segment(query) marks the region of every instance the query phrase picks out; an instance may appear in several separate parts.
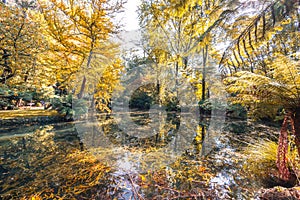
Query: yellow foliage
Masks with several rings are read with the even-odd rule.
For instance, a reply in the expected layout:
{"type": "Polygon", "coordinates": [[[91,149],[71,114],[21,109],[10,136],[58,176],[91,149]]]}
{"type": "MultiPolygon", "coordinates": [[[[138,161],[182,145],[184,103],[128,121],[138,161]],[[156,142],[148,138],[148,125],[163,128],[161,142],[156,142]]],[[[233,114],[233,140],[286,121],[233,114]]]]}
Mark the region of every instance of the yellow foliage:
{"type": "Polygon", "coordinates": [[[96,93],[95,91],[94,97],[97,103],[97,108],[100,110],[110,112],[110,110],[107,105],[112,95],[113,91],[119,87],[119,83],[121,75],[124,69],[124,67],[122,64],[120,59],[117,59],[114,63],[106,67],[102,74],[98,83],[96,86],[96,93]]]}
{"type": "Polygon", "coordinates": [[[205,46],[211,42],[211,36],[210,29],[217,24],[223,10],[222,9],[219,2],[215,2],[212,4],[201,0],[183,1],[166,0],[168,1],[155,1],[150,3],[149,1],[142,1],[141,9],[141,23],[145,28],[145,37],[149,40],[149,45],[154,53],[149,56],[156,58],[153,60],[159,64],[164,64],[165,69],[169,65],[173,65],[176,69],[178,68],[184,72],[188,68],[192,69],[190,61],[195,53],[199,54],[205,46]],[[163,51],[165,53],[158,53],[163,51]]]}
{"type": "Polygon", "coordinates": [[[21,8],[17,6],[8,5],[0,3],[1,16],[0,17],[1,24],[0,25],[0,65],[1,67],[0,82],[7,85],[12,86],[24,84],[25,85],[32,89],[36,88],[37,90],[43,84],[52,84],[51,79],[43,72],[46,68],[40,61],[40,55],[42,55],[46,47],[45,41],[41,33],[41,30],[39,22],[34,20],[36,15],[35,13],[28,8],[21,8]]]}
{"type": "Polygon", "coordinates": [[[55,67],[55,76],[58,81],[66,85],[71,83],[81,72],[85,73],[85,70],[90,68],[90,61],[94,54],[102,55],[101,62],[106,62],[106,60],[114,57],[116,52],[111,52],[108,47],[114,49],[108,40],[109,38],[109,34],[114,31],[113,25],[108,17],[104,7],[106,1],[102,0],[97,0],[92,2],[72,1],[74,0],[62,1],[56,0],[46,1],[40,0],[39,3],[42,11],[43,27],[45,38],[47,38],[49,43],[49,48],[47,53],[43,59],[45,63],[55,67]]]}
{"type": "Polygon", "coordinates": [[[90,191],[99,187],[108,178],[106,173],[110,172],[110,168],[100,163],[94,155],[87,151],[80,151],[79,146],[79,141],[77,140],[72,144],[61,141],[54,141],[55,134],[52,130],[52,126],[46,126],[45,128],[37,131],[33,134],[20,138],[15,138],[11,141],[8,141],[8,145],[0,146],[0,150],[6,150],[15,155],[18,159],[7,158],[5,163],[0,163],[5,166],[13,169],[10,176],[4,176],[3,193],[0,195],[5,199],[33,199],[37,200],[44,199],[77,199],[85,195],[91,197],[96,194],[90,191]],[[26,151],[20,152],[20,148],[19,144],[22,139],[26,142],[26,151]],[[28,180],[21,183],[20,185],[20,180],[28,180]]]}
{"type": "Polygon", "coordinates": [[[253,112],[260,111],[255,114],[261,113],[259,114],[264,115],[272,115],[276,113],[279,108],[284,108],[289,109],[297,106],[297,102],[300,94],[299,92],[300,82],[299,65],[299,61],[295,61],[286,56],[277,54],[277,58],[270,62],[269,66],[269,70],[270,69],[267,75],[262,75],[258,73],[254,73],[246,71],[237,72],[234,76],[226,78],[224,82],[227,86],[227,91],[232,94],[231,100],[236,103],[241,103],[239,104],[250,106],[253,112]]]}

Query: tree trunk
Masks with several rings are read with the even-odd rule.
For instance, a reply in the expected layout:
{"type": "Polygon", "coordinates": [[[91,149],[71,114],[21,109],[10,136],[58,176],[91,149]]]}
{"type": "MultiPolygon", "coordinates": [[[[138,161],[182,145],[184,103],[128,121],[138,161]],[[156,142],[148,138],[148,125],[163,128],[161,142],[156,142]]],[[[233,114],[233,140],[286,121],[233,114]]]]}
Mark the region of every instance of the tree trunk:
{"type": "Polygon", "coordinates": [[[80,90],[79,94],[77,95],[78,99],[81,99],[83,96],[85,88],[86,82],[86,78],[84,75],[83,79],[80,90]]]}
{"type": "MultiPolygon", "coordinates": [[[[83,96],[86,84],[86,76],[84,76],[83,79],[80,90],[80,93],[77,95],[78,99],[81,99],[83,96]]],[[[89,53],[88,60],[86,68],[87,70],[90,69],[91,61],[93,53],[93,42],[95,41],[92,41],[92,44],[91,49],[89,53]]]]}
{"type": "Polygon", "coordinates": [[[298,155],[300,155],[300,107],[298,110],[297,108],[294,114],[293,114],[291,122],[292,130],[293,133],[295,137],[295,143],[298,151],[298,155]]]}
{"type": "Polygon", "coordinates": [[[287,163],[288,145],[288,128],[289,122],[291,118],[291,113],[287,113],[284,118],[284,120],[281,128],[280,133],[278,144],[277,155],[277,159],[276,164],[279,171],[279,178],[283,179],[284,180],[289,180],[290,176],[290,174],[287,163]]]}
{"type": "Polygon", "coordinates": [[[176,95],[177,101],[179,96],[178,90],[179,86],[178,76],[179,72],[179,65],[178,61],[176,61],[175,66],[175,83],[176,95]]]}
{"type": "Polygon", "coordinates": [[[280,176],[283,180],[289,180],[291,174],[290,173],[288,167],[287,159],[288,149],[288,128],[289,124],[291,125],[292,133],[295,137],[295,142],[298,153],[299,156],[300,154],[300,107],[293,112],[290,112],[286,114],[281,128],[278,145],[277,157],[277,161],[276,163],[279,170],[280,176]]]}
{"type": "Polygon", "coordinates": [[[202,77],[203,75],[202,80],[202,99],[200,99],[204,102],[206,99],[206,65],[207,59],[208,49],[208,45],[206,45],[204,49],[203,47],[203,66],[202,77]]]}
{"type": "Polygon", "coordinates": [[[157,102],[155,103],[158,103],[161,107],[161,103],[160,92],[161,92],[160,89],[160,83],[157,77],[156,88],[157,97],[156,95],[157,102]]]}
{"type": "MultiPolygon", "coordinates": [[[[202,77],[202,94],[201,101],[203,104],[206,99],[206,65],[208,53],[208,45],[206,45],[205,48],[202,49],[203,62],[202,77]]],[[[200,118],[203,119],[203,114],[204,116],[205,111],[201,106],[200,109],[200,118]]]]}
{"type": "Polygon", "coordinates": [[[184,65],[183,66],[185,71],[187,69],[188,65],[188,57],[184,57],[183,59],[184,65]]]}
{"type": "Polygon", "coordinates": [[[9,61],[9,57],[11,56],[5,48],[3,51],[2,60],[4,60],[4,64],[2,65],[3,67],[3,71],[0,78],[0,83],[5,84],[6,84],[6,81],[14,76],[14,73],[11,67],[10,66],[11,63],[9,61]]]}

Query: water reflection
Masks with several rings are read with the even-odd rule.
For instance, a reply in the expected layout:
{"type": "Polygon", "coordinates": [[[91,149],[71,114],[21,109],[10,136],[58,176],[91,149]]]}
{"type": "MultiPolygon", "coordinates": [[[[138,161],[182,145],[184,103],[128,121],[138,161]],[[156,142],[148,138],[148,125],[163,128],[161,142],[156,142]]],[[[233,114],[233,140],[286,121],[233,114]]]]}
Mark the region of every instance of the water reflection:
{"type": "MultiPolygon", "coordinates": [[[[178,196],[185,196],[189,198],[209,198],[213,195],[231,198],[239,197],[239,194],[231,195],[242,190],[238,187],[250,183],[242,179],[240,170],[242,161],[237,155],[227,136],[208,128],[212,126],[218,127],[218,122],[214,125],[210,118],[200,122],[190,119],[188,114],[167,113],[163,118],[159,118],[159,112],[155,114],[161,126],[156,133],[147,138],[139,138],[120,129],[114,116],[100,115],[92,120],[79,122],[75,124],[56,124],[52,126],[30,127],[31,133],[24,134],[24,129],[15,132],[22,133],[17,135],[7,134],[0,138],[0,198],[5,199],[20,199],[24,196],[28,199],[34,195],[39,195],[46,199],[62,198],[69,199],[87,198],[110,199],[115,197],[119,199],[127,199],[134,198],[138,193],[148,199],[159,198],[174,198],[178,196]],[[180,127],[182,132],[178,132],[180,127]],[[211,141],[217,145],[212,145],[211,141]]],[[[136,113],[131,113],[134,123],[144,125],[151,122],[151,113],[136,113]]]]}
{"type": "MultiPolygon", "coordinates": [[[[198,127],[198,122],[191,113],[181,113],[171,112],[167,113],[160,110],[156,110],[152,108],[149,112],[134,112],[113,114],[104,118],[100,116],[96,119],[90,120],[85,123],[76,124],[77,129],[83,142],[89,150],[99,157],[99,159],[107,163],[111,166],[117,166],[123,168],[116,163],[127,163],[125,169],[129,168],[140,171],[145,171],[153,169],[157,169],[168,165],[172,163],[188,149],[192,148],[194,145],[198,127]],[[124,120],[130,116],[130,122],[124,120]],[[139,132],[144,132],[142,136],[139,132]],[[147,137],[144,136],[146,132],[147,137]]],[[[197,142],[202,143],[202,140],[197,142]]]]}
{"type": "MultiPolygon", "coordinates": [[[[72,126],[66,126],[54,128],[53,126],[37,127],[35,133],[19,137],[15,137],[8,139],[1,138],[0,143],[0,199],[30,199],[35,196],[42,199],[53,199],[57,198],[71,199],[96,196],[92,193],[96,191],[101,184],[103,188],[107,187],[110,183],[105,174],[110,171],[109,167],[102,164],[89,153],[80,149],[80,142],[72,126]]],[[[104,197],[106,191],[103,191],[102,197],[104,197]]]]}

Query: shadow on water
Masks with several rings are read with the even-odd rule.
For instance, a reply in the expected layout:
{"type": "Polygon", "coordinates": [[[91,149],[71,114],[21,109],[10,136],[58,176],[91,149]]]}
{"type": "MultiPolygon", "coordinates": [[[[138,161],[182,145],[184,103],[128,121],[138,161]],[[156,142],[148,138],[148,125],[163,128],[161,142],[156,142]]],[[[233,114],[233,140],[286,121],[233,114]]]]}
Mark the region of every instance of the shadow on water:
{"type": "Polygon", "coordinates": [[[110,116],[99,115],[97,119],[82,122],[53,124],[46,126],[27,126],[16,129],[2,129],[0,137],[0,195],[1,199],[26,198],[38,195],[46,199],[62,198],[69,199],[83,198],[96,199],[224,199],[247,199],[259,185],[243,176],[242,167],[244,163],[243,158],[239,151],[246,145],[242,141],[247,135],[247,122],[226,123],[225,130],[218,130],[218,123],[212,122],[211,118],[205,118],[200,122],[190,120],[184,113],[180,115],[176,113],[151,113],[133,112],[128,114],[132,120],[121,125],[122,115],[110,116]],[[135,135],[140,131],[148,132],[150,136],[135,135]],[[246,128],[236,133],[236,128],[241,129],[240,125],[246,128]],[[152,127],[153,122],[156,128],[152,127]]]}

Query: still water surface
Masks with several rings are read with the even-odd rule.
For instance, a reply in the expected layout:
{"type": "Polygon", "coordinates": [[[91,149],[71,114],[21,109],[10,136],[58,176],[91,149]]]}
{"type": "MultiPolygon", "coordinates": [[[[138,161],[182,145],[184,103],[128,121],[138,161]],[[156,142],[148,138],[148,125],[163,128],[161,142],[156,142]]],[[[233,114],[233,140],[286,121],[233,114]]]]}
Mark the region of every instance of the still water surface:
{"type": "Polygon", "coordinates": [[[59,123],[46,125],[36,124],[29,124],[14,128],[10,127],[2,127],[0,131],[0,199],[28,199],[34,197],[44,199],[180,199],[248,199],[259,185],[243,176],[242,170],[244,161],[240,151],[246,144],[242,142],[247,139],[247,123],[242,121],[233,123],[226,122],[220,129],[220,122],[207,119],[201,121],[183,120],[183,115],[170,114],[162,117],[154,113],[129,113],[131,122],[120,122],[122,115],[114,116],[99,116],[97,119],[72,123],[59,123]],[[149,133],[148,138],[143,135],[135,136],[133,131],[149,133]]]}

